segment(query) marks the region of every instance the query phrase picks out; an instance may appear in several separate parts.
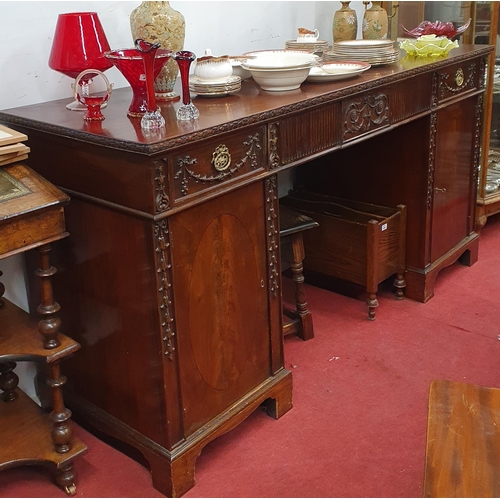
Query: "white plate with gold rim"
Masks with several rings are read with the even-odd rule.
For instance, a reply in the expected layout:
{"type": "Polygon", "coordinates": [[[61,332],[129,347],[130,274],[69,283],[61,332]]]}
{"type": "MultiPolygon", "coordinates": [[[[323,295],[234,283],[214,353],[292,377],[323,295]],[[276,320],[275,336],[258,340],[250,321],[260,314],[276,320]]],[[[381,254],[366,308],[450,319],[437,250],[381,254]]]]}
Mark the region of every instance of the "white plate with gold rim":
{"type": "Polygon", "coordinates": [[[362,62],[331,62],[323,64],[323,67],[311,67],[307,81],[312,82],[328,82],[347,79],[357,76],[370,68],[370,64],[362,62]],[[327,65],[327,70],[323,69],[327,65]]]}
{"type": "Polygon", "coordinates": [[[368,39],[364,40],[361,39],[357,40],[346,40],[335,42],[333,46],[334,48],[339,47],[347,47],[355,49],[362,48],[375,48],[380,47],[380,48],[394,45],[394,41],[390,40],[380,40],[368,39]]]}

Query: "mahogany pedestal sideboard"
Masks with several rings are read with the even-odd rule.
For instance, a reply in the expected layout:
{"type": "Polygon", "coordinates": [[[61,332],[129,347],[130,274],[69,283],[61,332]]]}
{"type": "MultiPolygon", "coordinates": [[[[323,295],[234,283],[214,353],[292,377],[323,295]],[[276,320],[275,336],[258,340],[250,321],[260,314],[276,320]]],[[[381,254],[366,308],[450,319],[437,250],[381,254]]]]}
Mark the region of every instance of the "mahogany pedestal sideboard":
{"type": "Polygon", "coordinates": [[[78,350],[80,346],[77,342],[59,333],[60,321],[58,317],[59,305],[54,301],[51,281],[56,269],[49,264],[49,255],[51,243],[66,237],[63,207],[68,203],[70,198],[24,165],[19,163],[0,168],[0,260],[37,247],[40,258],[40,266],[35,273],[41,281],[41,302],[38,308],[38,320],[2,297],[6,287],[0,283],[0,390],[2,394],[0,401],[0,471],[16,466],[37,464],[47,466],[53,470],[57,484],[71,495],[76,493],[72,461],[88,449],[81,441],[72,436],[69,419],[72,413],[64,406],[62,393],[65,377],[61,375],[60,363],[62,359],[78,350]],[[48,383],[52,391],[52,412],[48,415],[17,386],[19,380],[14,371],[18,361],[34,361],[48,365],[50,374],[48,383]]]}
{"type": "Polygon", "coordinates": [[[114,90],[102,123],[84,124],[82,116],[65,110],[65,100],[0,111],[0,121],[28,134],[31,149],[30,164],[73,197],[66,218],[71,236],[64,242],[55,286],[61,301],[63,320],[83,348],[68,370],[70,377],[66,392],[76,417],[140,450],[150,465],[154,486],[167,495],[180,496],[194,485],[194,462],[206,443],[237,425],[263,402],[277,419],[292,407],[291,373],[284,368],[281,307],[278,201],[278,172],[296,167],[300,181],[320,179],[323,192],[335,194],[337,184],[364,201],[385,206],[407,205],[407,296],[423,301],[431,298],[437,273],[466,253],[469,265],[477,258],[478,237],[473,228],[485,66],[490,47],[462,45],[450,58],[428,61],[402,59],[398,64],[374,68],[351,80],[326,83],[304,83],[298,91],[264,92],[252,81],[245,81],[239,94],[216,99],[194,98],[201,116],[194,122],[176,122],[177,103],[160,104],[167,128],[156,135],[144,136],[139,121],[125,116],[131,97],[130,89],[114,90]]]}

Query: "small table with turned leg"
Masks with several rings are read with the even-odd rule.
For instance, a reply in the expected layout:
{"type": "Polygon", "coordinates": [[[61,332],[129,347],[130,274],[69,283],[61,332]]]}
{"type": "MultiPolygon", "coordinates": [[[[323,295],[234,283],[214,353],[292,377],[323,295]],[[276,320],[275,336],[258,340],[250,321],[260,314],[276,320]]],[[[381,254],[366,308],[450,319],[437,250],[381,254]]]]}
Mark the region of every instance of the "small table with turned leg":
{"type": "Polygon", "coordinates": [[[288,335],[294,333],[304,340],[312,339],[314,335],[312,319],[312,315],[308,308],[304,287],[303,262],[305,255],[302,232],[320,226],[317,222],[304,214],[299,213],[284,205],[280,205],[279,209],[280,225],[280,236],[282,249],[287,248],[287,239],[290,239],[291,253],[291,263],[290,267],[292,274],[294,286],[296,309],[292,311],[284,306],[283,313],[286,318],[283,324],[283,335],[288,335]]]}
{"type": "Polygon", "coordinates": [[[26,166],[18,163],[0,169],[0,260],[37,247],[40,257],[40,265],[36,272],[41,282],[41,303],[37,310],[42,319],[35,319],[3,297],[5,286],[0,283],[0,409],[0,471],[16,466],[40,464],[48,466],[54,471],[56,483],[72,496],[76,491],[72,462],[74,458],[86,452],[87,446],[72,436],[70,425],[71,412],[63,405],[62,386],[67,382],[60,369],[60,361],[80,348],[78,343],[60,333],[59,306],[54,300],[51,279],[57,270],[49,262],[50,244],[67,236],[63,208],[70,200],[65,194],[26,166]],[[34,361],[50,365],[49,378],[47,382],[52,391],[52,411],[49,415],[18,388],[18,377],[14,371],[18,361],[34,361]]]}

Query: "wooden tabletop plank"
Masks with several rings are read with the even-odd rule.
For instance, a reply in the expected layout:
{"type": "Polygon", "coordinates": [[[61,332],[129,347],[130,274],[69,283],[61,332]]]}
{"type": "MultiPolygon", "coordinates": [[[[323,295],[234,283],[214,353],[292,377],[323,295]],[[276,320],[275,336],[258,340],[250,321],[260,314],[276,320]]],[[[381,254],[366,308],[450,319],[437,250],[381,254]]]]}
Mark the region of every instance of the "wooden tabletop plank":
{"type": "Polygon", "coordinates": [[[424,497],[471,497],[500,497],[500,389],[441,380],[432,382],[430,389],[424,487],[424,497]]]}

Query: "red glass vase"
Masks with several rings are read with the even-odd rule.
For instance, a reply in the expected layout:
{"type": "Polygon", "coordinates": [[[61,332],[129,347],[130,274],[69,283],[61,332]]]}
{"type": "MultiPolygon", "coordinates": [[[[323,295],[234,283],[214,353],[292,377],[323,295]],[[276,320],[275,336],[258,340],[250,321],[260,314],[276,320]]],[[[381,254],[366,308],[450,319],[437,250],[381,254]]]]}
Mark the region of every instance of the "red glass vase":
{"type": "MultiPolygon", "coordinates": [[[[138,49],[121,49],[120,50],[108,51],[105,55],[108,60],[117,67],[130,84],[133,92],[133,97],[127,115],[131,117],[142,117],[148,108],[148,103],[147,84],[142,54],[138,49]]],[[[154,76],[156,78],[164,64],[168,61],[172,53],[172,50],[158,49],[156,53],[153,70],[154,76]]]]}
{"type": "Polygon", "coordinates": [[[189,87],[189,70],[192,62],[196,59],[196,55],[192,52],[183,50],[176,53],[173,57],[177,62],[180,71],[182,88],[182,104],[178,109],[176,115],[178,120],[185,121],[196,119],[199,117],[199,111],[192,102],[191,99],[189,87]]]}

